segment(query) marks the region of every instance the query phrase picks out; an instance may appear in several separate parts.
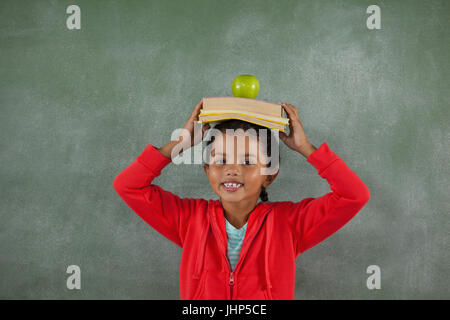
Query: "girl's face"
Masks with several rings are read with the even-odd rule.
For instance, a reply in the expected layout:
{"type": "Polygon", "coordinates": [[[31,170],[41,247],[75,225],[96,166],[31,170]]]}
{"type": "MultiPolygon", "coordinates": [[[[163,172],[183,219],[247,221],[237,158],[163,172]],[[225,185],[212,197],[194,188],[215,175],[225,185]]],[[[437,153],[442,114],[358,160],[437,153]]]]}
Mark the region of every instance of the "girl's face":
{"type": "Polygon", "coordinates": [[[259,144],[256,136],[250,136],[242,134],[227,135],[226,133],[215,137],[211,151],[210,164],[204,166],[205,171],[209,179],[210,184],[215,193],[224,201],[234,202],[249,201],[257,202],[261,191],[261,187],[268,187],[275,178],[278,173],[271,175],[263,175],[263,168],[267,166],[267,162],[268,158],[264,155],[259,144]],[[229,184],[234,182],[234,186],[229,184]]]}

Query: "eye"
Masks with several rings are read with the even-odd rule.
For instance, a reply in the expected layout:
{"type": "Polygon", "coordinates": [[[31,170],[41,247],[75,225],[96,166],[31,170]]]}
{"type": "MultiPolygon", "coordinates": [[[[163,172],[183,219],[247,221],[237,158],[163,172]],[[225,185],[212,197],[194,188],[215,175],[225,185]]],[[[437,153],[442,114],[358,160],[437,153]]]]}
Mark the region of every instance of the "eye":
{"type": "Polygon", "coordinates": [[[222,159],[216,159],[214,163],[218,165],[224,164],[224,160],[222,159]]]}
{"type": "Polygon", "coordinates": [[[250,160],[246,159],[248,160],[244,160],[244,164],[247,165],[252,165],[256,164],[254,160],[250,160]]]}

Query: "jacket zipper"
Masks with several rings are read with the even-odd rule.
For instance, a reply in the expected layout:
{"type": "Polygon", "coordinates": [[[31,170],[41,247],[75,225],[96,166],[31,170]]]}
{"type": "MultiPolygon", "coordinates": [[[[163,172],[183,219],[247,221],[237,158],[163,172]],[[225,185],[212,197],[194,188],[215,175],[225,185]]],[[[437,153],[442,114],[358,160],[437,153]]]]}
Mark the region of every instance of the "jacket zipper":
{"type": "MultiPolygon", "coordinates": [[[[238,268],[236,267],[240,266],[241,262],[241,261],[243,258],[241,255],[238,260],[238,261],[235,266],[234,271],[231,271],[231,265],[229,264],[227,256],[225,254],[225,259],[227,260],[230,271],[229,281],[230,291],[230,300],[234,299],[233,298],[233,288],[235,283],[234,274],[238,268]]],[[[253,243],[254,238],[253,236],[252,241],[253,243]]]]}
{"type": "MultiPolygon", "coordinates": [[[[237,268],[236,268],[239,264],[240,266],[240,262],[242,259],[242,257],[240,257],[235,267],[235,271],[231,271],[231,265],[230,265],[227,257],[226,252],[227,247],[225,245],[225,252],[224,256],[230,271],[229,281],[230,291],[230,300],[234,299],[233,298],[233,288],[235,283],[234,274],[237,268]]],[[[220,239],[220,237],[217,233],[215,229],[216,228],[212,228],[214,233],[216,237],[216,239],[220,239]]],[[[215,220],[213,220],[214,225],[215,224],[215,220]]],[[[272,210],[271,209],[267,210],[268,211],[272,210]]],[[[254,239],[255,238],[251,239],[254,240],[254,239]]]]}
{"type": "MultiPolygon", "coordinates": [[[[224,252],[224,257],[227,262],[228,267],[230,272],[229,278],[230,294],[230,300],[232,300],[233,296],[233,289],[235,282],[234,275],[234,271],[231,271],[231,266],[228,260],[226,253],[225,254],[224,252]]],[[[217,239],[221,239],[220,238],[216,233],[215,227],[214,229],[213,227],[213,232],[216,236],[217,239]]],[[[227,248],[225,245],[225,252],[226,252],[227,248]]]]}
{"type": "Polygon", "coordinates": [[[230,288],[230,299],[231,301],[233,297],[233,293],[234,279],[234,272],[230,272],[229,282],[230,288]]]}

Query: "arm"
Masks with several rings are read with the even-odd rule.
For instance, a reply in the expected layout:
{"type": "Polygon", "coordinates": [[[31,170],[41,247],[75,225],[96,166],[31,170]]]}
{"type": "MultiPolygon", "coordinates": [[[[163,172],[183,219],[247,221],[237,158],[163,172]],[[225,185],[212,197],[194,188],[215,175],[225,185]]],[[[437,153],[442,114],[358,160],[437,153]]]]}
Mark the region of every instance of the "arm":
{"type": "Polygon", "coordinates": [[[288,219],[294,233],[294,245],[296,252],[296,256],[322,241],[334,233],[342,227],[358,213],[370,198],[370,193],[367,187],[355,173],[349,169],[345,162],[334,153],[325,142],[316,150],[309,154],[307,161],[313,165],[317,170],[319,175],[327,180],[332,191],[318,198],[307,198],[298,203],[288,202],[288,219]]]}
{"type": "Polygon", "coordinates": [[[181,247],[182,247],[190,218],[198,209],[201,203],[206,203],[207,201],[203,199],[181,198],[163,189],[156,185],[152,184],[153,179],[160,175],[162,169],[173,160],[171,158],[176,156],[181,152],[200,142],[202,140],[209,125],[203,126],[201,131],[198,133],[194,130],[203,102],[202,99],[194,108],[183,128],[183,133],[175,140],[171,141],[159,149],[149,144],[141,154],[124,170],[116,177],[113,183],[113,187],[120,196],[140,217],[161,234],[181,247]],[[182,147],[174,149],[177,145],[182,147]]]}
{"type": "Polygon", "coordinates": [[[342,159],[330,150],[326,141],[317,149],[309,142],[304,131],[297,108],[291,104],[281,103],[282,107],[288,113],[290,131],[289,136],[280,131],[279,137],[289,148],[303,155],[318,171],[319,175],[329,183],[332,191],[319,198],[307,198],[298,203],[285,202],[288,222],[293,230],[293,237],[296,256],[322,241],[344,226],[368,201],[370,197],[369,190],[356,174],[349,169],[342,159]]]}
{"type": "Polygon", "coordinates": [[[190,215],[195,211],[195,207],[201,199],[181,198],[151,183],[155,178],[160,175],[162,169],[171,162],[171,158],[166,157],[162,152],[169,155],[174,145],[173,141],[159,149],[150,144],[145,149],[135,160],[116,177],[113,183],[113,187],[119,195],[133,210],[137,214],[158,232],[181,247],[182,247],[190,215]]]}

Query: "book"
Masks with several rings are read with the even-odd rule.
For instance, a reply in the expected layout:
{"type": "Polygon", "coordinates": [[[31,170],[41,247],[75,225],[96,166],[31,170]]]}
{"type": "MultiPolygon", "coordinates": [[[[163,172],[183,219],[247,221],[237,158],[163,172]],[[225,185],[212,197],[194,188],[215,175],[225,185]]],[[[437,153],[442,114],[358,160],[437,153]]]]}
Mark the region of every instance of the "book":
{"type": "Polygon", "coordinates": [[[284,132],[286,127],[289,123],[289,119],[283,115],[283,109],[281,105],[261,100],[237,97],[203,97],[203,105],[199,115],[198,123],[218,122],[230,119],[237,119],[257,124],[266,127],[284,132]]]}
{"type": "Polygon", "coordinates": [[[201,118],[202,119],[198,121],[199,123],[218,122],[225,120],[232,119],[236,119],[252,123],[272,129],[275,129],[284,132],[285,130],[285,125],[280,124],[251,117],[245,116],[247,115],[231,114],[228,114],[224,115],[217,115],[205,116],[201,118]]]}

